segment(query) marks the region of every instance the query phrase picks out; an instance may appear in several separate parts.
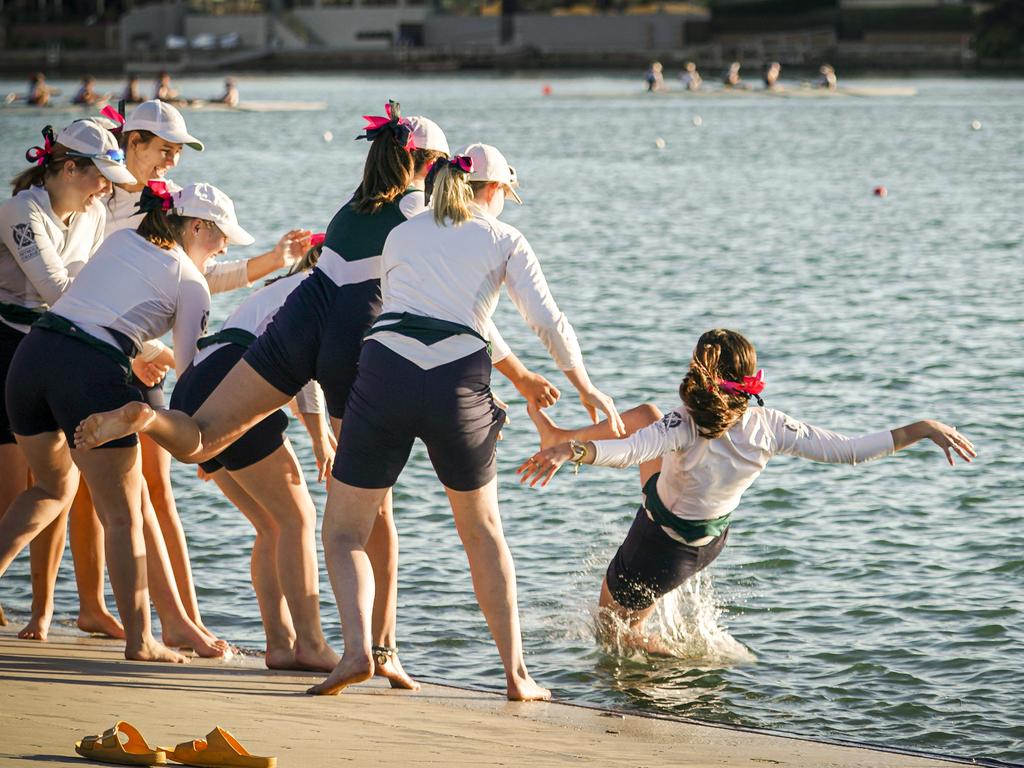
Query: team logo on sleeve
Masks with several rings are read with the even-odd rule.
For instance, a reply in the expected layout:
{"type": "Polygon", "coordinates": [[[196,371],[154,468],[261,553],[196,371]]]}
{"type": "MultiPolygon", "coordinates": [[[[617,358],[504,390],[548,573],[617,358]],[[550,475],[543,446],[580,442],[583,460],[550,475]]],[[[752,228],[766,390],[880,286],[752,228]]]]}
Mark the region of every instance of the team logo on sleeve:
{"type": "Polygon", "coordinates": [[[208,329],[208,323],[210,314],[210,310],[204,310],[201,321],[200,328],[200,336],[205,336],[208,329]]]}
{"type": "Polygon", "coordinates": [[[17,224],[12,227],[12,236],[18,255],[19,261],[26,262],[39,256],[39,249],[35,241],[33,232],[30,225],[26,223],[17,224]]]}
{"type": "Polygon", "coordinates": [[[673,429],[682,423],[682,418],[677,412],[670,412],[661,419],[660,423],[665,430],[673,429]]]}

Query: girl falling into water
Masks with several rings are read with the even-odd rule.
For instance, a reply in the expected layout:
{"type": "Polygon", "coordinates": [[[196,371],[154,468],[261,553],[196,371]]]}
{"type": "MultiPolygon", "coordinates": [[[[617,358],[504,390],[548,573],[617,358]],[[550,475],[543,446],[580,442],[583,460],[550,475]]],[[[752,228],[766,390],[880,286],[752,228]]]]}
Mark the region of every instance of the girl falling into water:
{"type": "Polygon", "coordinates": [[[755,347],[735,331],[715,329],[701,335],[679,389],[682,404],[665,415],[648,403],[621,414],[630,436],[615,440],[608,422],[576,430],[560,428],[540,410],[528,409],[541,437],[541,450],[520,466],[521,482],[546,486],[563,463],[594,464],[621,468],[639,465],[643,499],[628,533],[608,567],[601,589],[599,631],[607,637],[626,624],[624,644],[658,655],[670,654],[661,637],[645,635],[644,628],[658,600],[715,560],[726,544],[731,520],[743,494],[775,455],[786,454],[821,462],[855,464],[886,456],[926,438],[941,446],[951,466],[954,452],[969,463],[976,454],[973,444],[953,427],[931,420],[853,438],[805,424],[769,407],[747,408],[751,397],[762,407],[763,375],[757,368],[755,347]]]}

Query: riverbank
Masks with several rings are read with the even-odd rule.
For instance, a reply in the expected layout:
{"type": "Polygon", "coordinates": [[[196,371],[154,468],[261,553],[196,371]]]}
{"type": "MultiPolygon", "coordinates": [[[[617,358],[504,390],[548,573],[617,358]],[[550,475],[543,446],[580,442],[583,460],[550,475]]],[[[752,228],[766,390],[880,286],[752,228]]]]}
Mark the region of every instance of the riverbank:
{"type": "Polygon", "coordinates": [[[253,754],[276,755],[281,766],[375,765],[379,766],[472,765],[524,765],[765,766],[875,768],[939,768],[959,763],[714,726],[628,715],[561,704],[515,704],[496,694],[428,684],[418,693],[391,691],[375,681],[335,697],[306,697],[302,691],[318,677],[312,674],[272,672],[259,667],[259,659],[243,658],[224,663],[198,660],[183,666],[126,662],[117,643],[97,638],[57,637],[44,644],[17,640],[12,626],[0,631],[0,765],[62,766],[77,762],[72,745],[83,736],[103,731],[121,718],[134,724],[153,745],[171,745],[207,734],[216,724],[232,732],[253,754]]]}

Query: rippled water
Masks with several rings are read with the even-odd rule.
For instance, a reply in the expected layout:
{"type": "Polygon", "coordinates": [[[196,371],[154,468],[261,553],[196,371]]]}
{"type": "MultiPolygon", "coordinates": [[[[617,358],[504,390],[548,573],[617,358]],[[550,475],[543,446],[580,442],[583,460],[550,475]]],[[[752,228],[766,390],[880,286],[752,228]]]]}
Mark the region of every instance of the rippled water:
{"type": "MultiPolygon", "coordinates": [[[[757,343],[769,383],[768,403],[816,424],[850,432],[871,431],[930,416],[958,425],[982,451],[976,464],[949,469],[934,446],[917,446],[888,461],[852,469],[779,458],[743,499],[727,549],[705,577],[676,595],[659,619],[674,636],[682,658],[654,661],[617,655],[594,644],[590,621],[602,573],[630,522],[638,497],[637,473],[593,468],[561,475],[546,492],[518,488],[513,468],[537,443],[519,400],[504,381],[496,389],[515,408],[499,452],[503,521],[516,561],[530,670],[562,699],[961,755],[1023,761],[1024,567],[1021,490],[1024,242],[1024,82],[920,79],[918,97],[902,99],[663,99],[626,96],[635,83],[621,78],[363,77],[243,78],[243,97],[328,100],[326,113],[187,115],[191,130],[208,144],[202,156],[186,150],[176,181],[211,180],[234,197],[242,222],[267,246],[289,225],[322,228],[356,183],[366,145],[352,142],[363,113],[378,113],[389,96],[443,124],[454,146],[481,139],[499,146],[519,169],[526,205],[505,215],[525,232],[540,256],[556,297],[579,331],[593,379],[623,406],[651,400],[669,409],[695,336],[712,325],[741,329],[757,343]],[[876,184],[889,188],[886,200],[871,195],[876,184]],[[554,98],[540,96],[544,81],[553,84],[554,98]]],[[[407,669],[424,678],[495,689],[503,682],[499,661],[478,610],[446,502],[422,450],[416,450],[395,494],[401,540],[400,644],[407,669]]],[[[175,467],[174,478],[206,622],[234,642],[258,647],[263,638],[247,571],[251,532],[241,516],[187,468],[175,467]]],[[[510,305],[504,301],[497,317],[504,334],[525,362],[557,380],[557,372],[510,305]]],[[[2,174],[13,174],[41,119],[0,113],[2,174]]],[[[29,607],[26,557],[5,577],[0,595],[9,610],[29,607]]],[[[65,563],[58,592],[58,615],[71,617],[76,607],[69,561],[65,563]]],[[[585,414],[568,392],[553,414],[563,422],[580,422],[585,414]]],[[[336,611],[324,576],[324,615],[331,637],[340,643],[336,611]]],[[[216,79],[182,82],[194,96],[216,93],[216,79]]],[[[216,298],[214,315],[224,317],[239,297],[216,298]]],[[[293,425],[292,438],[305,449],[303,433],[293,425]]]]}

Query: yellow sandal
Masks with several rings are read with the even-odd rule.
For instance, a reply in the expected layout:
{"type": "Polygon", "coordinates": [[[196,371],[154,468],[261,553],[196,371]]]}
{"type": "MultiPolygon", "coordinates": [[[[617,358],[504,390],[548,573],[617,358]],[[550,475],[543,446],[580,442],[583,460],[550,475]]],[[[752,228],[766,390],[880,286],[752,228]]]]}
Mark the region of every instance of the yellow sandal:
{"type": "Polygon", "coordinates": [[[165,750],[170,759],[183,764],[200,768],[219,768],[223,766],[239,768],[276,768],[278,758],[251,755],[230,733],[219,727],[215,727],[207,736],[205,741],[200,739],[179,744],[173,749],[165,750]]]}
{"type": "Polygon", "coordinates": [[[102,762],[127,765],[166,765],[166,751],[150,747],[137,729],[126,721],[119,721],[100,736],[88,736],[75,743],[75,752],[87,759],[102,762]],[[124,742],[119,738],[122,734],[127,738],[124,742]]]}

